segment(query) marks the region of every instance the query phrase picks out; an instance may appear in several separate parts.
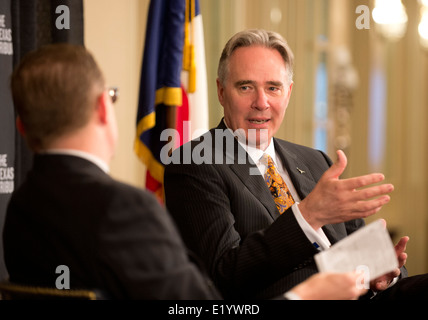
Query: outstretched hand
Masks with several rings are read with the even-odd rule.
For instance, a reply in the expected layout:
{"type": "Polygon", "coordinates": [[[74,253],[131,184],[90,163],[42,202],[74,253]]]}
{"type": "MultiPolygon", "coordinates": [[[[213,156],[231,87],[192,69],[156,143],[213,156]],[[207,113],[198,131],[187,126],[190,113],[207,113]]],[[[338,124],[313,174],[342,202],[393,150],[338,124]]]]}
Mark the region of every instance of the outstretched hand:
{"type": "Polygon", "coordinates": [[[300,211],[305,219],[315,230],[327,224],[340,223],[359,218],[365,218],[376,213],[386,204],[390,201],[389,193],[393,191],[394,188],[392,184],[388,184],[374,185],[385,180],[384,174],[375,173],[347,179],[339,179],[346,168],[347,164],[347,158],[343,151],[337,150],[337,161],[325,172],[313,190],[299,205],[300,211]]]}

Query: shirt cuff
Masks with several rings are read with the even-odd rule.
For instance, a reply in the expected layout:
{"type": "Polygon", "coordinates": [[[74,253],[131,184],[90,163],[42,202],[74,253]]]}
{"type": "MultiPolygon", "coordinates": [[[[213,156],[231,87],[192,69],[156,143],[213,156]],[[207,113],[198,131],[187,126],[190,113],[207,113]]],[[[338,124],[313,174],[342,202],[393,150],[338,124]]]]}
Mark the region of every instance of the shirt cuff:
{"type": "Polygon", "coordinates": [[[330,242],[322,229],[314,230],[304,218],[301,213],[298,206],[300,202],[296,202],[292,207],[292,211],[299,225],[309,240],[317,249],[322,250],[327,250],[331,246],[330,242]]]}

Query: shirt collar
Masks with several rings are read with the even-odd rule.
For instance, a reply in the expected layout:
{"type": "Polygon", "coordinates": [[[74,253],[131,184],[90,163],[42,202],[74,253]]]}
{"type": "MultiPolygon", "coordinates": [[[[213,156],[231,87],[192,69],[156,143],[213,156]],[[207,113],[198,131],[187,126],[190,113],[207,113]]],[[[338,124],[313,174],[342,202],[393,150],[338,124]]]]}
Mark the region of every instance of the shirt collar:
{"type": "Polygon", "coordinates": [[[268,154],[271,157],[275,164],[276,164],[276,155],[273,141],[272,137],[266,150],[262,150],[252,146],[248,146],[240,142],[239,142],[244,149],[246,149],[247,152],[251,158],[254,162],[255,163],[259,163],[264,154],[268,154]]]}
{"type": "MultiPolygon", "coordinates": [[[[271,138],[271,139],[268,146],[264,151],[255,147],[246,144],[241,141],[241,139],[236,139],[239,143],[246,151],[253,161],[255,164],[259,163],[262,157],[265,153],[269,155],[272,159],[275,164],[277,164],[276,157],[275,149],[274,147],[273,138],[271,138]]],[[[233,133],[232,129],[230,129],[224,119],[223,120],[223,121],[226,127],[233,133]]]]}

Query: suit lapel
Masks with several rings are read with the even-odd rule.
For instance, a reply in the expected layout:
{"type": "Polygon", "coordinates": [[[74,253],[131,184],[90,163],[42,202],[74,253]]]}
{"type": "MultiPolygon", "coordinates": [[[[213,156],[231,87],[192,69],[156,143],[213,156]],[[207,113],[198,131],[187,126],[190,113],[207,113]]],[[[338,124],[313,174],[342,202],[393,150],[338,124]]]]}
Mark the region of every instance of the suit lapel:
{"type": "MultiPolygon", "coordinates": [[[[269,213],[275,221],[280,215],[275,203],[269,190],[266,186],[265,180],[259,172],[259,170],[249,157],[247,157],[248,161],[243,164],[236,163],[229,165],[230,168],[254,196],[257,199],[262,203],[269,213]]],[[[237,144],[237,148],[242,148],[238,142],[237,144]]]]}
{"type": "MultiPolygon", "coordinates": [[[[317,183],[311,173],[310,168],[306,166],[305,162],[301,159],[291,150],[285,146],[281,145],[274,137],[275,148],[288,172],[294,186],[299,195],[302,200],[311,192],[317,183]]],[[[333,244],[346,236],[346,230],[343,224],[326,225],[322,227],[323,230],[331,243],[333,244]]]]}
{"type": "Polygon", "coordinates": [[[294,152],[288,148],[282,145],[274,138],[275,149],[277,153],[280,157],[282,162],[289,174],[291,180],[295,188],[298,193],[300,198],[303,199],[312,191],[316,184],[316,182],[313,177],[310,170],[306,165],[303,160],[298,157],[294,152]]]}
{"type": "MultiPolygon", "coordinates": [[[[242,182],[253,195],[257,199],[262,203],[274,220],[276,220],[280,215],[275,203],[269,190],[267,187],[264,179],[256,165],[248,154],[234,137],[234,142],[233,153],[229,149],[223,150],[224,158],[224,163],[228,164],[229,167],[242,182]]],[[[216,129],[226,130],[226,132],[230,132],[224,124],[222,120],[216,129]]]]}

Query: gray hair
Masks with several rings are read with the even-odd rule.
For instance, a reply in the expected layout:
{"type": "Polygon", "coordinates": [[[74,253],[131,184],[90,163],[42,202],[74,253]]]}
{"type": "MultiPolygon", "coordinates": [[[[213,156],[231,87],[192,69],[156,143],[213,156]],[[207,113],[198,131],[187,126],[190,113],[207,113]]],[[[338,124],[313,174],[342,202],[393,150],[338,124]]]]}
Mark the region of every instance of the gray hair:
{"type": "Polygon", "coordinates": [[[250,29],[252,30],[247,30],[236,33],[226,44],[223,50],[219,61],[218,70],[218,77],[221,83],[224,84],[228,74],[228,65],[229,59],[233,52],[240,47],[261,46],[277,50],[281,55],[287,68],[290,83],[292,82],[293,76],[293,69],[294,57],[293,53],[285,39],[278,33],[261,29],[250,29]]]}

